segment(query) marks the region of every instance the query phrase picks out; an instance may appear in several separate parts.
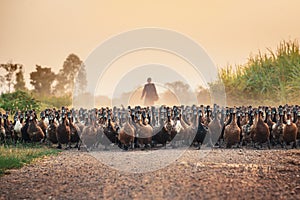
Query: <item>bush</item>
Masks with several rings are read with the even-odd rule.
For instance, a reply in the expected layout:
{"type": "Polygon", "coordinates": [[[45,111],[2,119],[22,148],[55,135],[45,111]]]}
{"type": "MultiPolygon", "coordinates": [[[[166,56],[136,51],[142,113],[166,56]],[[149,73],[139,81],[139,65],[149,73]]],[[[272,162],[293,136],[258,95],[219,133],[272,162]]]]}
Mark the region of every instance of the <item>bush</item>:
{"type": "Polygon", "coordinates": [[[68,106],[72,105],[72,100],[70,95],[60,96],[58,97],[54,96],[50,95],[52,96],[42,96],[38,97],[37,95],[37,99],[42,103],[42,109],[49,108],[53,108],[53,107],[57,108],[61,108],[63,106],[68,106]]]}
{"type": "Polygon", "coordinates": [[[23,111],[33,109],[38,110],[40,106],[40,102],[35,99],[32,95],[24,91],[16,91],[12,93],[6,93],[1,95],[0,98],[0,107],[7,111],[12,111],[21,110],[23,111]]]}

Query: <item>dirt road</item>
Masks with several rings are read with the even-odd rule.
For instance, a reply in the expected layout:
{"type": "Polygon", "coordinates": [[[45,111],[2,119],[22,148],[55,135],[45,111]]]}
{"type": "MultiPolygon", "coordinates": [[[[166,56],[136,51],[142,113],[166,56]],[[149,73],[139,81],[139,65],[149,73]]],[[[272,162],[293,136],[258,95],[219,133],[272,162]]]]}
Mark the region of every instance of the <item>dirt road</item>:
{"type": "MultiPolygon", "coordinates": [[[[6,175],[0,178],[0,199],[116,199],[238,199],[300,199],[300,150],[271,150],[215,149],[209,152],[204,156],[198,156],[202,153],[194,149],[190,149],[173,163],[159,170],[146,173],[132,173],[120,171],[103,164],[86,152],[64,151],[59,156],[49,157],[38,161],[19,170],[12,170],[6,175]]],[[[122,152],[126,155],[144,153],[142,150],[133,152],[122,152]]],[[[168,149],[161,154],[168,154],[178,150],[168,149]]]]}

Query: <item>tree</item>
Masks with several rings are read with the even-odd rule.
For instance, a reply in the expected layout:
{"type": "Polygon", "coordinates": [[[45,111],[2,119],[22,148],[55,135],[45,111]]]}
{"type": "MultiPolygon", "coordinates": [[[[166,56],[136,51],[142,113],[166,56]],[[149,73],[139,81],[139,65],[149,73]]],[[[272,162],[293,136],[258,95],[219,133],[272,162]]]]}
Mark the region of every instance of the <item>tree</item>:
{"type": "Polygon", "coordinates": [[[16,74],[16,82],[14,86],[14,88],[16,91],[19,90],[26,90],[24,76],[23,68],[24,67],[20,66],[19,70],[16,74]]]}
{"type": "Polygon", "coordinates": [[[6,63],[8,64],[1,64],[0,67],[4,69],[7,73],[4,75],[5,81],[8,87],[8,91],[10,94],[11,90],[11,86],[14,85],[14,81],[15,81],[14,77],[15,73],[18,69],[22,68],[22,65],[20,64],[14,64],[10,62],[6,63]]]}
{"type": "Polygon", "coordinates": [[[182,104],[191,104],[196,103],[197,99],[193,99],[193,96],[195,96],[191,90],[189,85],[180,81],[176,81],[171,83],[166,83],[165,86],[172,91],[173,94],[175,94],[181,105],[182,104]]]}
{"type": "Polygon", "coordinates": [[[77,75],[83,63],[78,56],[74,54],[70,54],[66,59],[64,62],[63,67],[59,72],[56,79],[57,81],[55,88],[56,94],[59,95],[70,94],[73,92],[74,86],[74,82],[77,75]]]}
{"type": "Polygon", "coordinates": [[[81,95],[85,93],[86,91],[87,84],[86,73],[85,66],[83,62],[78,72],[76,80],[75,90],[75,94],[77,95],[81,95]]]}
{"type": "Polygon", "coordinates": [[[55,73],[51,71],[51,68],[44,68],[38,65],[36,65],[36,71],[30,73],[30,79],[31,79],[30,83],[34,86],[35,92],[40,94],[42,95],[51,94],[51,86],[53,83],[55,79],[55,73]]]}
{"type": "Polygon", "coordinates": [[[180,104],[179,100],[177,95],[176,95],[169,89],[165,91],[159,95],[160,97],[158,104],[164,105],[168,105],[171,106],[180,104]]]}
{"type": "Polygon", "coordinates": [[[211,104],[211,98],[209,89],[202,87],[204,86],[199,86],[196,92],[197,93],[197,97],[198,103],[203,105],[207,105],[211,104]]]}
{"type": "Polygon", "coordinates": [[[1,91],[0,89],[1,93],[4,91],[5,83],[5,79],[1,74],[0,76],[0,85],[1,91]]]}

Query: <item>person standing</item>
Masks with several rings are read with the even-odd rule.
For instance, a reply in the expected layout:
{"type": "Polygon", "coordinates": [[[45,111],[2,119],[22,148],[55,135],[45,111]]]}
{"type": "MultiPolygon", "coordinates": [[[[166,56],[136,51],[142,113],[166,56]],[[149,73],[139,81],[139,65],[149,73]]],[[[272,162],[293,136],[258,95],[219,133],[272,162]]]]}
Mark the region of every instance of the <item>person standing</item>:
{"type": "Polygon", "coordinates": [[[156,89],[156,88],[154,83],[151,83],[152,79],[149,77],[147,80],[147,84],[145,84],[143,90],[141,98],[142,100],[145,96],[144,105],[145,106],[151,106],[155,104],[153,103],[159,99],[156,89]]]}

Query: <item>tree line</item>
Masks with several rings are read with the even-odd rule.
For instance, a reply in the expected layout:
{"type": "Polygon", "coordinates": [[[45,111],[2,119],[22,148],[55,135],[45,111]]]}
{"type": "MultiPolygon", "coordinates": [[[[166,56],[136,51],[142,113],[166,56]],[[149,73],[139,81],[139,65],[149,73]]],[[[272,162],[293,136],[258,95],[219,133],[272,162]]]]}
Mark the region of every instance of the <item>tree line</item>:
{"type": "MultiPolygon", "coordinates": [[[[36,70],[30,73],[30,83],[33,87],[32,93],[33,92],[43,96],[47,95],[47,96],[51,95],[60,96],[73,93],[74,83],[76,76],[80,82],[79,93],[84,93],[87,84],[86,77],[86,73],[84,64],[76,54],[70,54],[64,62],[62,67],[56,75],[53,71],[51,67],[44,67],[40,65],[36,65],[36,70]]],[[[6,75],[0,77],[0,81],[2,89],[2,93],[11,93],[14,89],[14,91],[21,90],[28,90],[25,85],[23,65],[10,62],[0,65],[0,68],[4,69],[6,75]]]]}
{"type": "Polygon", "coordinates": [[[51,67],[47,67],[39,65],[36,65],[35,71],[30,73],[30,83],[34,89],[30,90],[26,87],[24,76],[24,68],[22,64],[20,64],[9,62],[5,64],[0,64],[0,70],[4,71],[4,75],[0,75],[0,84],[1,92],[0,107],[8,109],[14,106],[19,108],[24,107],[19,103],[22,102],[32,105],[28,107],[38,108],[42,104],[46,106],[60,107],[62,105],[71,105],[71,98],[74,87],[74,83],[76,76],[79,83],[79,87],[77,87],[77,94],[84,93],[87,85],[85,65],[76,54],[70,54],[64,62],[62,67],[57,74],[53,72],[51,67]],[[35,99],[35,103],[25,100],[27,99],[35,99]],[[10,98],[12,101],[8,104],[7,102],[10,98]],[[19,102],[17,106],[15,101],[19,102]],[[13,101],[12,100],[17,98],[18,99],[13,101]],[[40,104],[36,103],[40,101],[40,104]]]}
{"type": "MultiPolygon", "coordinates": [[[[296,104],[300,104],[300,53],[298,40],[292,41],[281,41],[275,51],[270,49],[265,53],[260,53],[250,56],[245,64],[233,66],[230,65],[223,68],[219,68],[218,79],[214,82],[208,83],[209,87],[207,88],[200,86],[194,91],[186,84],[180,81],[164,84],[169,90],[161,95],[161,99],[169,100],[170,103],[177,103],[178,99],[182,99],[186,102],[192,101],[191,96],[196,95],[199,104],[207,104],[218,103],[219,98],[217,94],[223,94],[222,90],[225,88],[226,99],[227,105],[233,106],[244,105],[261,105],[296,104]]],[[[87,100],[91,98],[91,94],[86,94],[85,91],[87,85],[85,65],[76,54],[70,54],[64,62],[62,67],[57,74],[52,71],[51,67],[44,67],[36,64],[36,70],[30,73],[30,83],[34,89],[30,91],[25,87],[24,72],[24,68],[22,64],[8,63],[0,65],[0,69],[4,70],[5,74],[0,76],[0,87],[5,94],[9,94],[13,91],[22,91],[29,94],[28,100],[33,98],[48,106],[58,107],[72,104],[72,94],[85,94],[87,100]],[[74,81],[77,76],[77,80],[78,86],[74,92],[74,81]]],[[[127,102],[132,92],[122,94],[122,98],[114,101],[121,104],[127,102]]],[[[0,100],[0,107],[3,107],[4,99],[13,99],[17,96],[25,99],[24,93],[19,93],[14,96],[2,98],[0,100]]],[[[96,102],[102,103],[111,101],[106,97],[102,97],[96,102]]],[[[137,93],[137,100],[140,95],[137,93]]],[[[31,101],[25,100],[26,103],[31,101]]],[[[18,105],[15,101],[13,104],[18,105]]]]}

